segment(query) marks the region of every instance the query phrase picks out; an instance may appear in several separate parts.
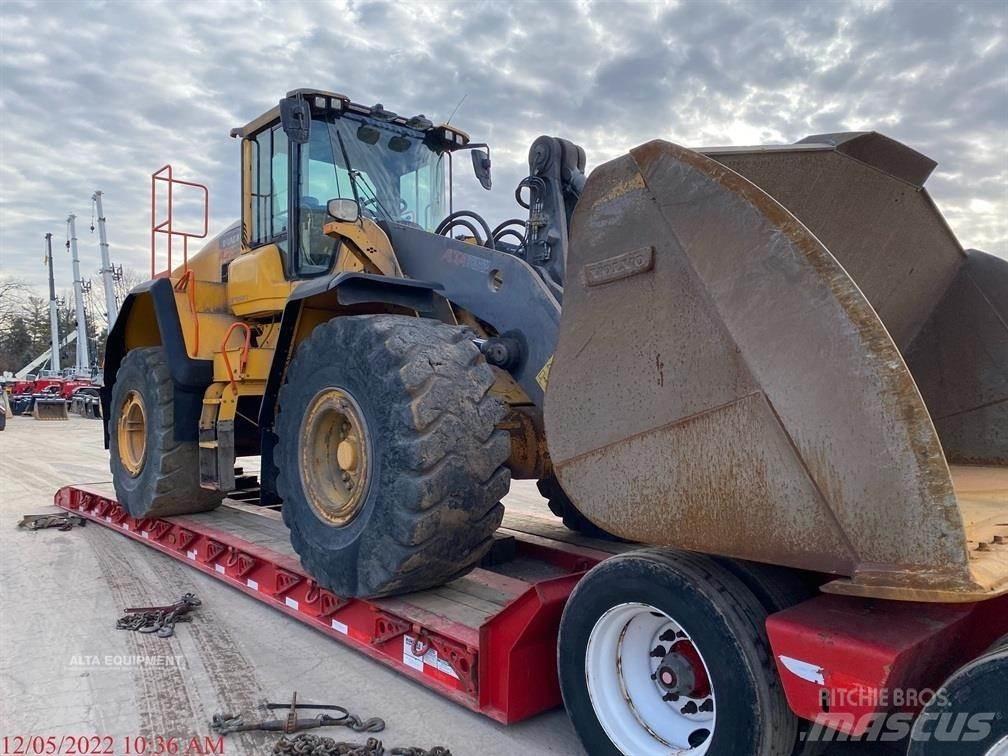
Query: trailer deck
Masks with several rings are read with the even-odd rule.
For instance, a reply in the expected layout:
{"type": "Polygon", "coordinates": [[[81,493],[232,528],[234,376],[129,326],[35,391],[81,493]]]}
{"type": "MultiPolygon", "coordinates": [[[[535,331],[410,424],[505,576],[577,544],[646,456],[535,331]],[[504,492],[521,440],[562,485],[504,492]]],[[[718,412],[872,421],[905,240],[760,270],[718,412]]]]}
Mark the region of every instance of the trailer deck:
{"type": "Polygon", "coordinates": [[[116,502],[111,483],[63,487],[55,494],[55,504],[115,530],[191,566],[352,647],[469,708],[504,724],[519,721],[561,704],[555,661],[557,628],[566,598],[583,573],[621,546],[588,539],[530,517],[508,516],[484,565],[446,586],[402,596],[371,600],[343,599],[320,587],[303,571],[278,513],[247,504],[226,503],[212,512],[161,519],[132,517],[116,502]]]}

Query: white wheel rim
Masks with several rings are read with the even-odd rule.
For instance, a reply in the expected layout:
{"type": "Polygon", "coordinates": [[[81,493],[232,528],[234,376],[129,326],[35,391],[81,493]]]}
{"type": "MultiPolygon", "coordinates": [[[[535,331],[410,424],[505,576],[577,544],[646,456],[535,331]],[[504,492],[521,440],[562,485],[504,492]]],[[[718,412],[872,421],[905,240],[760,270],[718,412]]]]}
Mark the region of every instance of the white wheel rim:
{"type": "Polygon", "coordinates": [[[707,665],[693,639],[679,623],[660,610],[643,603],[624,603],[611,608],[597,620],[589,636],[585,658],[586,684],[596,716],[612,743],[628,756],[668,755],[678,753],[700,756],[706,753],[713,737],[716,715],[714,688],[707,665]]]}

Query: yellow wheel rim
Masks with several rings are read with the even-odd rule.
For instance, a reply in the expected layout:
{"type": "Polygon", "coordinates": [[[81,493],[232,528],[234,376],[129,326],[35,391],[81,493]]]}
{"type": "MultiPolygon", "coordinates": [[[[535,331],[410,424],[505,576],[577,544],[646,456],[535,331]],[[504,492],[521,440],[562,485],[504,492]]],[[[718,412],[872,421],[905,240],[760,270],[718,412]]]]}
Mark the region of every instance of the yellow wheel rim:
{"type": "Polygon", "coordinates": [[[301,425],[299,448],[299,464],[302,486],[309,504],[320,519],[340,528],[352,521],[362,507],[368,486],[370,471],[367,430],[359,406],[347,392],[337,388],[329,388],[318,392],[309,404],[301,425]]]}
{"type": "Polygon", "coordinates": [[[143,468],[146,454],[146,415],[142,397],[137,391],[131,390],[126,395],[120,410],[117,428],[118,451],[120,460],[123,466],[131,476],[136,477],[143,468]]]}

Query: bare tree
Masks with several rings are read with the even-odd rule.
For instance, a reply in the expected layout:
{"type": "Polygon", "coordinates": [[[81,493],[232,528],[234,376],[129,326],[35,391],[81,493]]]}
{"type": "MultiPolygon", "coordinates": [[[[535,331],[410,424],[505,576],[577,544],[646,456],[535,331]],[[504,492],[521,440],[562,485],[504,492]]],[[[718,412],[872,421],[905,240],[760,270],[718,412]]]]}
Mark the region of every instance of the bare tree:
{"type": "Polygon", "coordinates": [[[120,303],[120,305],[126,294],[138,285],[145,282],[149,279],[149,275],[143,271],[133,268],[127,268],[123,267],[120,272],[117,283],[117,288],[120,294],[117,298],[120,303]]]}
{"type": "Polygon", "coordinates": [[[49,347],[49,317],[47,300],[32,294],[32,289],[22,282],[8,277],[0,280],[0,371],[13,371],[19,369],[38,354],[49,347]]]}
{"type": "Polygon", "coordinates": [[[13,320],[23,307],[27,298],[31,292],[30,287],[20,279],[4,276],[0,278],[0,329],[6,330],[10,327],[13,320]]]}
{"type": "MultiPolygon", "coordinates": [[[[36,296],[36,291],[20,279],[9,276],[0,276],[0,371],[15,371],[50,347],[50,325],[47,297],[36,296]]],[[[104,296],[100,276],[85,282],[85,307],[90,358],[99,365],[103,357],[107,328],[104,296]]],[[[62,340],[77,327],[72,290],[63,290],[57,301],[57,319],[60,336],[62,340]]],[[[123,268],[116,276],[117,300],[121,303],[129,291],[148,277],[137,269],[123,268]]],[[[61,364],[73,365],[76,347],[70,344],[61,348],[61,364]]]]}

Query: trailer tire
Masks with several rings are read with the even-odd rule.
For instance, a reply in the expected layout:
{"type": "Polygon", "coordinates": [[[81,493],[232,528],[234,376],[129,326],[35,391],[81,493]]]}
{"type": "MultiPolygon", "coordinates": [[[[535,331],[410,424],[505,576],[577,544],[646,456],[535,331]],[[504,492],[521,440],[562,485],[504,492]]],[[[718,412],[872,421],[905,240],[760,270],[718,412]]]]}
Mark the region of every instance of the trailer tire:
{"type": "Polygon", "coordinates": [[[907,752],[908,756],[994,756],[1008,752],[1008,718],[1005,714],[1005,692],[1008,688],[1008,648],[996,643],[991,649],[961,667],[950,676],[922,710],[912,726],[907,752]],[[952,732],[953,737],[938,737],[939,732],[952,732]]]}
{"type": "Polygon", "coordinates": [[[1006,634],[1001,636],[991,644],[985,652],[986,655],[997,651],[1008,650],[1008,634],[1006,634]]]}
{"type": "Polygon", "coordinates": [[[540,493],[547,501],[550,510],[553,514],[561,519],[565,527],[588,537],[605,540],[620,541],[625,540],[596,525],[581,513],[569,498],[553,474],[536,482],[540,493]]]}
{"type": "Polygon", "coordinates": [[[175,440],[174,395],[175,387],[163,347],[147,347],[130,350],[120,363],[111,392],[109,427],[110,468],[118,501],[133,517],[162,517],[208,511],[217,507],[224,497],[223,493],[201,488],[199,484],[198,442],[179,442],[175,440]],[[142,433],[137,433],[135,443],[124,426],[140,420],[127,422],[123,415],[128,406],[143,418],[142,433]],[[124,435],[118,433],[122,423],[124,435]]]}
{"type": "Polygon", "coordinates": [[[561,620],[558,645],[558,671],[564,703],[578,736],[588,754],[665,754],[672,751],[716,756],[743,753],[765,756],[789,756],[797,746],[797,720],[788,708],[765,633],[766,609],[734,574],[706,556],[661,549],[647,549],[614,556],[593,568],[578,584],[567,603],[561,620]],[[692,685],[687,693],[662,686],[666,661],[674,670],[686,658],[690,667],[678,675],[678,685],[692,685]],[[641,654],[646,655],[650,666],[658,665],[649,678],[641,654]],[[711,719],[695,719],[706,711],[711,719]]]}
{"type": "Polygon", "coordinates": [[[786,609],[814,597],[818,592],[814,574],[776,565],[718,556],[710,557],[734,574],[756,597],[770,614],[786,609]]]}
{"type": "Polygon", "coordinates": [[[437,586],[475,567],[489,549],[504,512],[501,502],[509,487],[509,435],[496,427],[504,415],[504,406],[489,392],[496,378],[475,345],[470,330],[427,319],[395,315],[341,316],[317,327],[298,347],[280,391],[277,424],[277,490],[284,503],[282,511],[294,547],[307,571],[323,586],[343,597],[366,597],[388,595],[437,586]],[[340,461],[342,442],[351,442],[340,461]]]}

